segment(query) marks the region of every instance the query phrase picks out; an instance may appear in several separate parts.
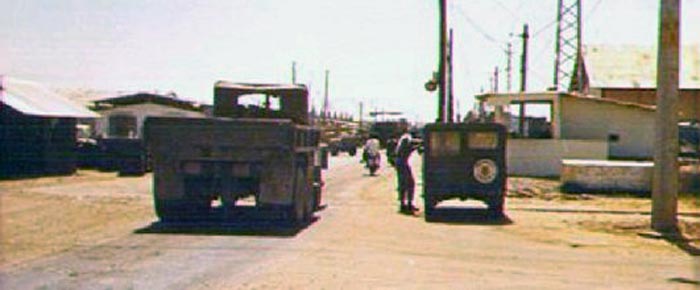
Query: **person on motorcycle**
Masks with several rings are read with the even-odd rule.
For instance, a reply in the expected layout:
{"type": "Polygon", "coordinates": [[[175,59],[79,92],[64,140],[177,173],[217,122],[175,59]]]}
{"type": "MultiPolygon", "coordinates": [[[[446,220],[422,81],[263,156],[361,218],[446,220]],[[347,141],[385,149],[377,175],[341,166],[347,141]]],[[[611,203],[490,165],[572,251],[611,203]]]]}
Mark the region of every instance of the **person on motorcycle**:
{"type": "Polygon", "coordinates": [[[381,160],[380,153],[380,142],[376,135],[370,135],[363,148],[363,160],[365,164],[365,167],[370,169],[372,176],[376,170],[379,166],[380,158],[381,160]]]}

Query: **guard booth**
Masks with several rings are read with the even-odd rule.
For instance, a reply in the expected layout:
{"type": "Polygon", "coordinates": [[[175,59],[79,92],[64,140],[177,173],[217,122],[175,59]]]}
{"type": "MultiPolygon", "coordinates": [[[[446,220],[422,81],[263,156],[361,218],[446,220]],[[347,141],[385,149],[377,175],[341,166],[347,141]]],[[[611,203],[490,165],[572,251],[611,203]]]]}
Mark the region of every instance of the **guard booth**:
{"type": "Polygon", "coordinates": [[[462,200],[473,199],[484,201],[488,206],[490,214],[502,215],[504,205],[507,176],[506,163],[506,129],[503,125],[494,123],[434,123],[424,127],[423,182],[423,191],[425,219],[429,219],[434,213],[435,207],[442,201],[455,198],[462,200]]]}

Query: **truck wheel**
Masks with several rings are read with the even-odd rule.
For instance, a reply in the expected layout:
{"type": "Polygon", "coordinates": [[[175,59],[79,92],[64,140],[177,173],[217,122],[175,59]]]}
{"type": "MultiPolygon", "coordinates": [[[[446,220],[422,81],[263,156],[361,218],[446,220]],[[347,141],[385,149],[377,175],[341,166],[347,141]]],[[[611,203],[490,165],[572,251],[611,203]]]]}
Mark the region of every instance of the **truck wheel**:
{"type": "Polygon", "coordinates": [[[190,205],[186,202],[182,200],[167,200],[155,199],[155,203],[156,213],[159,218],[162,222],[184,222],[191,221],[193,217],[190,210],[190,205]]]}
{"type": "Polygon", "coordinates": [[[306,203],[303,198],[303,185],[304,179],[303,175],[302,170],[297,170],[295,180],[293,196],[291,205],[288,213],[290,221],[296,225],[300,225],[304,222],[308,215],[307,212],[306,203]]]}
{"type": "Polygon", "coordinates": [[[350,156],[354,156],[353,157],[356,155],[357,151],[357,149],[355,148],[351,148],[348,152],[350,156]]]}
{"type": "Polygon", "coordinates": [[[501,193],[500,193],[495,196],[491,197],[487,202],[489,214],[494,217],[501,217],[503,216],[505,199],[503,194],[501,193]]]}
{"type": "Polygon", "coordinates": [[[179,221],[178,215],[177,213],[182,211],[172,202],[165,201],[154,197],[154,205],[156,213],[159,219],[163,222],[175,222],[179,221]]]}
{"type": "Polygon", "coordinates": [[[339,152],[337,151],[339,150],[332,149],[330,152],[331,156],[337,156],[339,152]]]}
{"type": "Polygon", "coordinates": [[[314,212],[320,209],[321,205],[322,190],[323,184],[322,177],[321,168],[317,166],[314,169],[313,195],[313,207],[312,212],[314,212]]]}
{"type": "Polygon", "coordinates": [[[428,221],[433,217],[434,211],[435,208],[438,202],[435,198],[426,195],[425,194],[423,198],[424,200],[424,216],[426,221],[428,221]]]}

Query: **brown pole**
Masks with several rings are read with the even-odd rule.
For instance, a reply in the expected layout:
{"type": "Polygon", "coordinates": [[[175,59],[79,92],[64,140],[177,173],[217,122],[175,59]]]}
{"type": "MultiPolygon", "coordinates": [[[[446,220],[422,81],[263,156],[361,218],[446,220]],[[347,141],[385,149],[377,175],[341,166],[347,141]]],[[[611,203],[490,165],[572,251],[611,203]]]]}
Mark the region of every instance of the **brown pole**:
{"type": "MultiPolygon", "coordinates": [[[[529,36],[528,29],[528,25],[524,24],[523,28],[523,32],[521,36],[523,39],[523,43],[521,59],[521,67],[520,71],[521,77],[521,84],[520,91],[524,93],[526,91],[527,79],[527,64],[528,44],[529,36]]],[[[525,102],[521,102],[519,110],[519,133],[520,137],[525,137],[525,117],[526,111],[525,106],[525,102]]]]}
{"type": "Polygon", "coordinates": [[[447,122],[450,123],[454,122],[454,97],[453,74],[453,31],[451,28],[449,31],[449,41],[447,59],[447,65],[448,63],[447,70],[448,76],[447,80],[448,84],[447,89],[448,93],[447,102],[447,122]]]}
{"type": "Polygon", "coordinates": [[[438,73],[439,77],[438,84],[439,91],[438,93],[439,97],[438,104],[438,116],[436,122],[441,123],[445,122],[445,118],[446,116],[445,112],[446,96],[446,83],[445,79],[446,75],[445,70],[446,46],[447,38],[447,28],[446,21],[447,23],[446,7],[446,0],[439,0],[440,16],[440,27],[439,50],[439,64],[438,73]]]}
{"type": "Polygon", "coordinates": [[[652,212],[651,221],[653,229],[660,232],[677,231],[677,199],[679,175],[678,160],[679,145],[678,136],[679,61],[680,29],[680,0],[661,0],[660,20],[659,29],[657,69],[656,116],[654,156],[654,172],[652,198],[652,212]]]}

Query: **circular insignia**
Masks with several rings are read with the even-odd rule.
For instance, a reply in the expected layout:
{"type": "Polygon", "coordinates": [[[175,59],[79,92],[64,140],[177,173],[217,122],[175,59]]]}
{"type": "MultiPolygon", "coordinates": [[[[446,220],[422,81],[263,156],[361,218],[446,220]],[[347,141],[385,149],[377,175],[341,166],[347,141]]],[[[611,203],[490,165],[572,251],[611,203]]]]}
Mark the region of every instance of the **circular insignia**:
{"type": "Polygon", "coordinates": [[[474,164],[473,171],[474,178],[479,182],[483,184],[487,184],[492,182],[495,180],[498,173],[498,169],[495,162],[489,159],[480,159],[474,164]]]}

